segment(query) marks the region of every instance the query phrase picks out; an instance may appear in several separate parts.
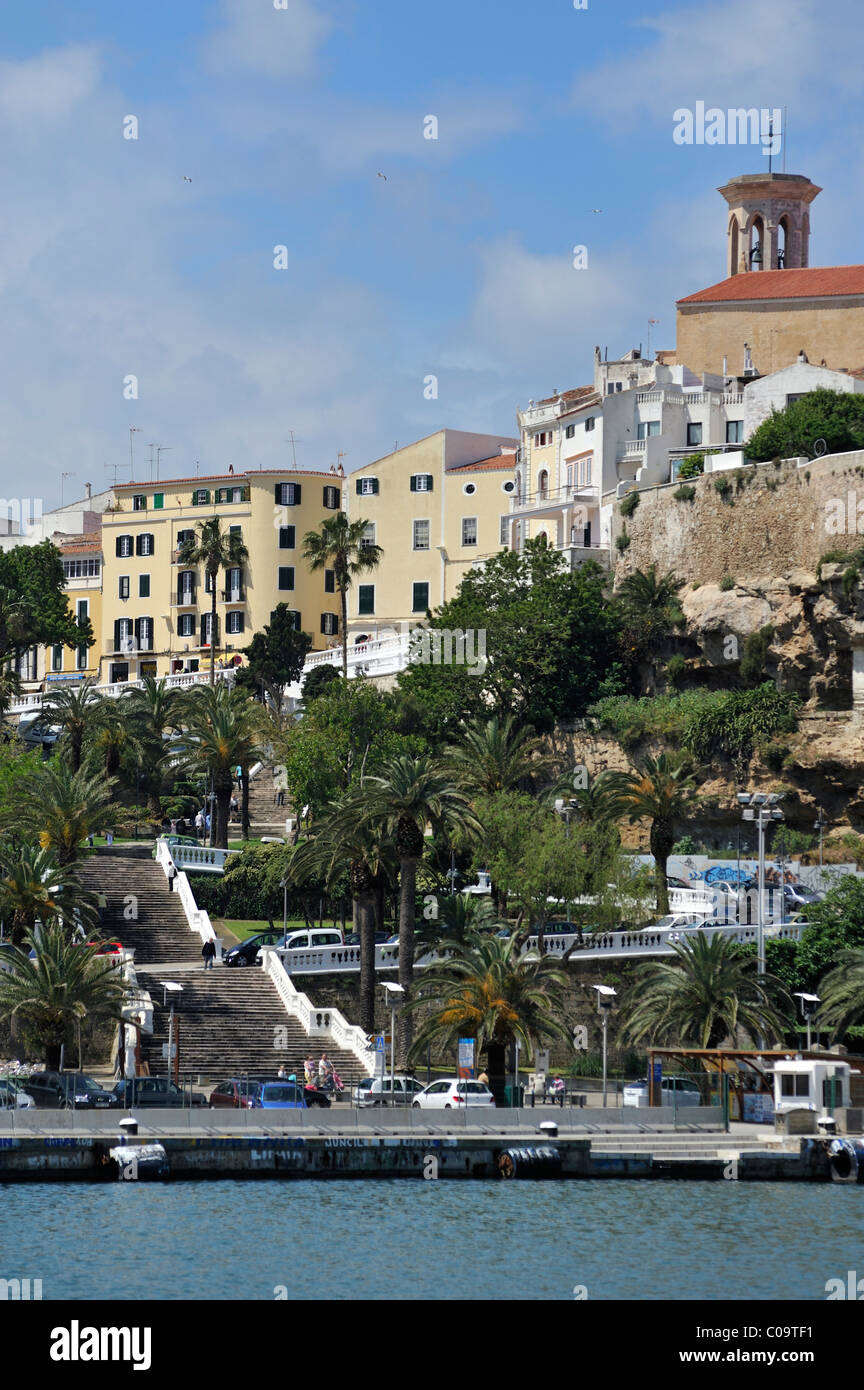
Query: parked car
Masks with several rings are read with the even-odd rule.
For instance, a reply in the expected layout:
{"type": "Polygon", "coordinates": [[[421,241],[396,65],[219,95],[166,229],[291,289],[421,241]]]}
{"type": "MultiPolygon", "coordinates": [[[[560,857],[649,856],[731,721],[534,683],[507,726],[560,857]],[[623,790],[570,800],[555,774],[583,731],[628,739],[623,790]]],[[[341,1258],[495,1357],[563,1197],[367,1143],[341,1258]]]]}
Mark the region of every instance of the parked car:
{"type": "Polygon", "coordinates": [[[116,1096],[89,1076],[77,1073],[62,1073],[46,1071],[15,1077],[16,1083],[23,1087],[32,1098],[37,1108],[66,1109],[116,1108],[118,1104],[116,1096]]]}
{"type": "Polygon", "coordinates": [[[397,1073],[393,1080],[393,1087],[391,1092],[391,1079],[389,1075],[384,1078],[368,1077],[360,1081],[354,1089],[353,1096],[355,1102],[359,1108],[392,1104],[406,1105],[424,1089],[423,1084],[412,1076],[397,1073]]]}
{"type": "Polygon", "coordinates": [[[249,1109],[254,1107],[257,1094],[260,1088],[260,1083],[246,1078],[235,1078],[217,1085],[210,1094],[209,1103],[211,1108],[249,1109]]]}
{"type": "MultiPolygon", "coordinates": [[[[661,1082],[661,1105],[666,1106],[687,1107],[685,1106],[698,1106],[703,1103],[700,1088],[696,1082],[687,1077],[663,1076],[661,1082]]],[[[623,1087],[622,1100],[624,1106],[645,1108],[649,1105],[649,1087],[647,1079],[628,1084],[623,1087]]]]}
{"type": "Polygon", "coordinates": [[[449,1078],[433,1082],[419,1093],[412,1102],[412,1108],[431,1109],[457,1109],[463,1106],[491,1106],[495,1104],[493,1095],[488,1086],[478,1081],[449,1078]]]}
{"type": "Polygon", "coordinates": [[[786,907],[800,909],[823,901],[824,895],[819,892],[798,884],[785,884],[784,889],[784,899],[786,907]]]}
{"type": "Polygon", "coordinates": [[[205,1106],[209,1103],[202,1093],[185,1091],[167,1078],[153,1077],[139,1077],[116,1082],[113,1093],[117,1096],[119,1104],[128,1108],[177,1108],[190,1105],[195,1106],[205,1106]]]}
{"type": "Polygon", "coordinates": [[[255,1108],[266,1109],[298,1109],[307,1108],[307,1101],[303,1087],[298,1084],[282,1080],[277,1082],[269,1082],[262,1084],[258,1090],[255,1103],[255,1108]]]}
{"type": "MultiPolygon", "coordinates": [[[[307,1107],[330,1108],[332,1101],[329,1093],[316,1087],[302,1086],[307,1107]]],[[[270,1074],[266,1075],[258,1075],[247,1078],[246,1080],[259,1086],[266,1084],[296,1084],[291,1082],[290,1078],[280,1077],[270,1074]]]]}
{"type": "Polygon", "coordinates": [[[35,1102],[32,1096],[20,1086],[15,1078],[0,1078],[0,1109],[35,1109],[35,1102]]]}
{"type": "Polygon", "coordinates": [[[244,966],[257,964],[262,946],[276,946],[282,944],[284,937],[283,930],[264,930],[250,937],[223,953],[223,963],[228,966],[244,966]]]}
{"type": "Polygon", "coordinates": [[[314,928],[296,930],[289,932],[283,942],[280,937],[280,949],[291,950],[314,949],[318,947],[344,946],[345,942],[341,928],[314,928]]]}

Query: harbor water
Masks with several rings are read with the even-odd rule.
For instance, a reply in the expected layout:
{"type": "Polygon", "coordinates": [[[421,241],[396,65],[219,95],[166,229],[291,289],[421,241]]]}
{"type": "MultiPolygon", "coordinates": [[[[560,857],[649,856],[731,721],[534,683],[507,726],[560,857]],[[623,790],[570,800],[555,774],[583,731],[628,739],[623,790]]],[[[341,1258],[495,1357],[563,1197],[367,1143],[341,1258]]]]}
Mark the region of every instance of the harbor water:
{"type": "Polygon", "coordinates": [[[163,1185],[24,1184],[6,1187],[0,1197],[0,1278],[42,1280],[42,1300],[275,1300],[573,1300],[826,1300],[826,1282],[864,1268],[864,1185],[607,1181],[485,1182],[328,1179],[324,1181],[191,1182],[163,1185]]]}

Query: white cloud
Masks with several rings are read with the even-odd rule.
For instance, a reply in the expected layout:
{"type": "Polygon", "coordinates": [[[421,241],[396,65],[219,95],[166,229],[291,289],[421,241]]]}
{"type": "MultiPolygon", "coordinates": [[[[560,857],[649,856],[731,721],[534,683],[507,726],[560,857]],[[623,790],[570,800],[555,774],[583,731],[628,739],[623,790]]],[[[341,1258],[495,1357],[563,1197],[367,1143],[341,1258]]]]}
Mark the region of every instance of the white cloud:
{"type": "Polygon", "coordinates": [[[100,77],[101,61],[98,48],[93,45],[73,45],[62,49],[51,50],[24,61],[0,61],[0,125],[40,127],[70,116],[97,88],[100,77]]]}
{"type": "Polygon", "coordinates": [[[221,0],[222,26],[210,36],[205,45],[205,56],[210,66],[217,71],[243,69],[267,76],[300,78],[312,75],[317,65],[318,53],[335,26],[333,20],[322,12],[314,0],[283,0],[283,8],[275,8],[272,0],[221,0]]]}

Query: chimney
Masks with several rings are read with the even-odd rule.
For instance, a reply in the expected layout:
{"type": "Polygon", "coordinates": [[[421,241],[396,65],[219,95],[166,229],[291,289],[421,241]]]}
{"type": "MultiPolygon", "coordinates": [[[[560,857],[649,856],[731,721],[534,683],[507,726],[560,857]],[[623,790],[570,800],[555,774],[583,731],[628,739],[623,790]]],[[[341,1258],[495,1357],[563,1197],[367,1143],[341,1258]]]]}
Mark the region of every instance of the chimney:
{"type": "Polygon", "coordinates": [[[85,500],[90,502],[92,493],[92,488],[91,483],[87,482],[84,486],[85,490],[85,500]]]}

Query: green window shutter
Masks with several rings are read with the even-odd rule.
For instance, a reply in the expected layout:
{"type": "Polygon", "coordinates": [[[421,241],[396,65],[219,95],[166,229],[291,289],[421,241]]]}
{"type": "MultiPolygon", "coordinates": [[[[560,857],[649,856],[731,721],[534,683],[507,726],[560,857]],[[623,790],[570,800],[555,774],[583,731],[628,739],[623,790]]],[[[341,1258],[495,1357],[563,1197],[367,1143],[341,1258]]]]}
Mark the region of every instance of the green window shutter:
{"type": "Polygon", "coordinates": [[[412,603],[412,612],[427,612],[429,605],[429,586],[428,582],[416,582],[413,584],[412,603]]]}
{"type": "Polygon", "coordinates": [[[153,497],[153,505],[154,509],[163,509],[164,503],[164,493],[155,493],[153,497]]]}
{"type": "Polygon", "coordinates": [[[417,491],[417,475],[410,475],[410,489],[413,493],[417,491]]]}
{"type": "Polygon", "coordinates": [[[431,492],[433,489],[434,475],[426,475],[426,491],[431,492]]]}
{"type": "Polygon", "coordinates": [[[375,588],[374,584],[358,586],[358,614],[362,616],[374,614],[374,600],[375,588]]]}
{"type": "Polygon", "coordinates": [[[362,480],[358,479],[355,485],[355,490],[357,496],[362,495],[362,480]]]}

